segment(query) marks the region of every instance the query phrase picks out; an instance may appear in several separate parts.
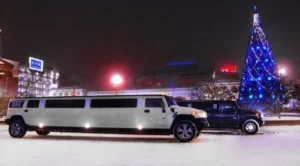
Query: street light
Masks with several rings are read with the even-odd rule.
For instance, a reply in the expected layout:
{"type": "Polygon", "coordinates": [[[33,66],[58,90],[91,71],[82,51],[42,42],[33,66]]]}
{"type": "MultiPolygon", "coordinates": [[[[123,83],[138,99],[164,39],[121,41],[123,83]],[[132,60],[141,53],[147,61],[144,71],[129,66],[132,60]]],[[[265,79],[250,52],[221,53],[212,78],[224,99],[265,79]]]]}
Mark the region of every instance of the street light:
{"type": "Polygon", "coordinates": [[[118,93],[117,89],[119,85],[123,83],[123,79],[121,75],[117,74],[114,74],[111,79],[111,81],[116,90],[116,96],[118,93]]]}
{"type": "Polygon", "coordinates": [[[281,68],[280,70],[279,68],[279,75],[286,75],[286,69],[285,68],[281,68]]]}
{"type": "MultiPolygon", "coordinates": [[[[279,77],[282,82],[283,77],[285,77],[287,73],[286,69],[284,68],[280,68],[278,71],[279,77]]],[[[277,93],[276,109],[276,111],[277,111],[279,115],[279,118],[281,118],[280,110],[278,111],[278,107],[280,109],[282,109],[280,104],[282,104],[280,101],[280,97],[277,93]]],[[[280,88],[280,84],[282,83],[278,84],[278,90],[280,88]]],[[[278,93],[277,91],[279,90],[275,91],[278,93]]],[[[279,94],[281,94],[280,92],[279,94]]]]}

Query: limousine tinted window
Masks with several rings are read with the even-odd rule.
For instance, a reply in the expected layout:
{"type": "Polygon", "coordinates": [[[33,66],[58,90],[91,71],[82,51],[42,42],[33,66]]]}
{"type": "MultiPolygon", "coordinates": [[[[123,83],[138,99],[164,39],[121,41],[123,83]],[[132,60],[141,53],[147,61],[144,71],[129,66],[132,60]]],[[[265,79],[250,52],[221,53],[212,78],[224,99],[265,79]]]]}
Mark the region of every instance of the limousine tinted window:
{"type": "Polygon", "coordinates": [[[22,108],[24,103],[24,100],[14,100],[10,102],[9,107],[10,108],[22,108]]]}
{"type": "Polygon", "coordinates": [[[29,100],[27,104],[27,108],[38,108],[39,106],[40,101],[38,100],[29,100]]]}
{"type": "Polygon", "coordinates": [[[91,102],[91,108],[128,108],[128,107],[132,108],[133,107],[137,107],[137,99],[92,99],[91,102]]]}
{"type": "Polygon", "coordinates": [[[69,100],[71,99],[67,100],[69,99],[65,100],[46,100],[45,108],[84,108],[85,106],[85,100],[83,99],[75,99],[69,100]]]}
{"type": "Polygon", "coordinates": [[[156,107],[161,108],[163,105],[163,100],[160,98],[147,98],[145,102],[146,107],[156,107]]]}

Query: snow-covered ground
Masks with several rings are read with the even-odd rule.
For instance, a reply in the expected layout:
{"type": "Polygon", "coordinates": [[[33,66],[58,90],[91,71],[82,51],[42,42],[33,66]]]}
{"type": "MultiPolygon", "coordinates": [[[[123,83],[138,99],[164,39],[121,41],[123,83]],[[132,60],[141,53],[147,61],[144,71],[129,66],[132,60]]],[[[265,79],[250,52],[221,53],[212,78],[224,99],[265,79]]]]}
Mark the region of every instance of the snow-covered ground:
{"type": "Polygon", "coordinates": [[[95,165],[120,166],[175,166],[179,165],[190,166],[200,165],[209,166],[246,166],[261,165],[284,166],[299,166],[300,160],[300,126],[284,127],[263,127],[258,135],[249,136],[238,134],[215,134],[213,133],[203,134],[196,140],[191,143],[177,143],[171,136],[134,136],[126,135],[122,136],[118,135],[80,134],[62,133],[52,133],[48,136],[42,137],[37,135],[33,132],[28,132],[24,138],[20,139],[14,139],[9,136],[6,125],[0,125],[0,166],[48,166],[91,166],[95,165]]]}
{"type": "Polygon", "coordinates": [[[276,120],[277,121],[292,120],[300,120],[300,116],[298,117],[294,116],[293,118],[293,116],[287,117],[288,116],[283,116],[279,118],[278,116],[274,116],[272,117],[264,117],[264,120],[267,121],[272,121],[276,120]]]}

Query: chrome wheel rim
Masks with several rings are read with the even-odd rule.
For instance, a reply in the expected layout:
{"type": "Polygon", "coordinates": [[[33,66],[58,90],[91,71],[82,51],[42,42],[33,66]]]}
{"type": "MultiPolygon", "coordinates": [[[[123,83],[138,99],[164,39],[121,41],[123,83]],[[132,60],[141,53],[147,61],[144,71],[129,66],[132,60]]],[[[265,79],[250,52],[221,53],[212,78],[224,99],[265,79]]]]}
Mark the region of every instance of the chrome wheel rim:
{"type": "Polygon", "coordinates": [[[13,123],[11,126],[10,132],[11,130],[12,135],[16,136],[20,134],[21,132],[21,125],[18,123],[13,123]]]}
{"type": "Polygon", "coordinates": [[[191,138],[192,138],[193,134],[193,130],[191,125],[187,124],[180,124],[177,129],[177,131],[176,131],[179,138],[183,140],[187,140],[191,138]]]}
{"type": "Polygon", "coordinates": [[[246,128],[246,131],[250,132],[254,132],[256,129],[256,125],[253,123],[249,123],[247,124],[245,130],[246,128]]]}

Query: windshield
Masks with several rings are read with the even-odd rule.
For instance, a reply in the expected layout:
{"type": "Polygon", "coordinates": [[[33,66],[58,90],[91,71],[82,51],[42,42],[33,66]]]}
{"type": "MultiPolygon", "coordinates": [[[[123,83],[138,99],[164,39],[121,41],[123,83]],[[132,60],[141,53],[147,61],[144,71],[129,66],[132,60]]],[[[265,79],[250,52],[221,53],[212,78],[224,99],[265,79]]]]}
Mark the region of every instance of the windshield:
{"type": "Polygon", "coordinates": [[[173,105],[179,106],[178,105],[174,98],[169,96],[165,96],[168,106],[169,108],[172,104],[173,105]]]}

